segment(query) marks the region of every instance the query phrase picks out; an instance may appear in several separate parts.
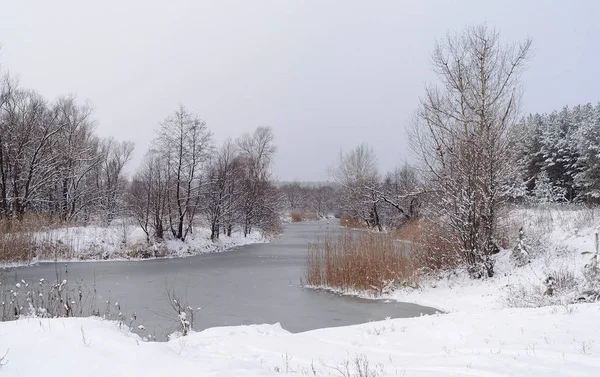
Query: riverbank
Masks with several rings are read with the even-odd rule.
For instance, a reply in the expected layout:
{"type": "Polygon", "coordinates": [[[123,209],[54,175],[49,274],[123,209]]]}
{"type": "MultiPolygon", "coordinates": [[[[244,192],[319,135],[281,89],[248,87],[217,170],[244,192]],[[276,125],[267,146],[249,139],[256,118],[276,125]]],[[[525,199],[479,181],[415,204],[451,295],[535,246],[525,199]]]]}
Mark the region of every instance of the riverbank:
{"type": "Polygon", "coordinates": [[[348,288],[306,285],[309,288],[327,290],[343,295],[413,303],[438,309],[444,312],[469,312],[495,309],[560,305],[595,300],[594,292],[600,292],[600,272],[593,266],[596,253],[595,237],[600,228],[600,208],[564,205],[542,205],[534,207],[517,207],[505,212],[499,223],[504,235],[503,243],[507,246],[491,257],[494,263],[494,274],[493,278],[473,279],[464,267],[450,268],[433,271],[415,271],[412,281],[390,281],[382,291],[364,291],[348,288]],[[518,241],[519,228],[524,230],[524,237],[521,244],[527,255],[524,263],[518,264],[511,258],[518,241]]]}
{"type": "Polygon", "coordinates": [[[106,261],[125,261],[183,257],[225,251],[238,246],[256,243],[269,242],[269,238],[257,230],[253,231],[245,237],[241,231],[234,231],[231,236],[222,235],[215,241],[210,240],[210,229],[202,227],[194,227],[184,241],[172,238],[167,231],[165,235],[165,240],[160,241],[152,240],[148,243],[145,233],[137,226],[119,221],[108,227],[96,226],[73,226],[53,228],[35,232],[31,234],[32,246],[30,261],[6,262],[0,264],[0,268],[8,268],[45,262],[106,261]]]}
{"type": "MultiPolygon", "coordinates": [[[[596,250],[595,236],[600,228],[600,214],[597,208],[549,206],[534,208],[512,210],[503,221],[515,235],[520,228],[525,229],[525,238],[523,242],[528,253],[528,263],[518,267],[511,259],[512,248],[503,250],[493,256],[495,273],[492,278],[480,279],[471,279],[466,271],[461,269],[422,277],[418,288],[400,288],[384,296],[384,298],[404,302],[410,302],[437,308],[445,312],[468,312],[515,307],[541,307],[551,305],[562,305],[588,300],[589,291],[598,291],[600,283],[599,276],[592,276],[588,273],[593,261],[596,250]],[[552,295],[548,294],[549,281],[552,281],[552,295]]],[[[514,247],[516,240],[509,244],[514,247]]]]}
{"type": "Polygon", "coordinates": [[[532,376],[593,375],[600,367],[600,324],[597,320],[600,310],[600,303],[562,307],[551,307],[531,309],[509,309],[427,316],[416,318],[388,320],[353,326],[325,329],[293,334],[283,330],[279,324],[213,328],[164,343],[148,342],[111,322],[95,318],[45,319],[28,318],[0,324],[0,356],[5,355],[1,371],[4,376],[45,375],[128,376],[197,375],[228,376],[265,376],[288,375],[323,376],[483,376],[532,376]]]}
{"type": "MultiPolygon", "coordinates": [[[[584,303],[578,304],[539,302],[540,308],[509,307],[504,300],[510,292],[505,283],[529,289],[540,284],[545,266],[551,271],[561,271],[564,263],[574,272],[591,257],[579,251],[593,245],[593,227],[549,232],[545,237],[556,245],[571,246],[548,249],[548,254],[537,255],[526,267],[512,268],[512,275],[503,275],[509,267],[506,251],[497,255],[497,275],[494,279],[472,280],[460,272],[426,282],[418,289],[397,291],[387,296],[388,300],[405,298],[445,309],[451,313],[370,322],[359,325],[321,329],[292,334],[277,324],[288,310],[303,321],[315,317],[346,315],[358,309],[354,299],[294,288],[289,281],[290,270],[279,270],[284,260],[301,262],[298,256],[305,251],[304,240],[318,230],[323,234],[329,232],[328,226],[298,222],[291,232],[261,251],[253,247],[247,252],[222,254],[191,266],[182,260],[177,262],[196,277],[215,271],[215,284],[205,280],[191,283],[192,287],[220,287],[218,294],[187,298],[195,305],[211,304],[197,312],[196,322],[211,325],[210,321],[230,316],[231,323],[243,323],[239,317],[266,305],[266,309],[255,315],[250,323],[271,323],[247,326],[214,327],[163,343],[144,342],[144,330],[150,335],[153,327],[147,322],[139,337],[114,323],[96,318],[61,319],[24,318],[17,321],[0,323],[0,357],[6,354],[1,372],[9,376],[46,374],[50,375],[136,375],[155,376],[178,373],[220,376],[267,376],[284,375],[368,377],[401,376],[543,376],[592,375],[600,366],[600,303],[584,303]],[[240,258],[233,275],[224,275],[231,269],[233,257],[240,258]],[[262,281],[258,278],[280,271],[282,275],[262,281]],[[276,287],[283,287],[282,296],[272,297],[276,287]],[[267,292],[268,302],[260,301],[260,292],[267,292]],[[254,264],[253,268],[247,270],[240,268],[254,264]],[[223,302],[213,301],[222,296],[223,302]]],[[[142,269],[139,280],[131,270],[119,271],[120,280],[111,287],[136,286],[136,294],[128,297],[145,297],[142,304],[147,306],[149,293],[157,290],[147,283],[153,277],[152,263],[142,269]],[[149,288],[149,292],[139,293],[139,287],[149,288]]],[[[160,264],[157,280],[164,281],[165,266],[160,264]]],[[[371,317],[378,303],[364,304],[371,317]]],[[[540,297],[512,294],[512,298],[540,297]]],[[[198,294],[199,290],[189,290],[190,295],[198,294]]],[[[561,295],[554,296],[560,300],[569,296],[561,295]]]]}

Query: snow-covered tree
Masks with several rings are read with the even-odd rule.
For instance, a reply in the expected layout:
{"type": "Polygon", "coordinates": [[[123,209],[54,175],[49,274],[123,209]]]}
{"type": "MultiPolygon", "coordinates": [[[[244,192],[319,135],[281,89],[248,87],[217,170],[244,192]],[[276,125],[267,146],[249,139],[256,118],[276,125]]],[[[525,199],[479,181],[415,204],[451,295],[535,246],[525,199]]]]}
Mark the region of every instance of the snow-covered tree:
{"type": "Polygon", "coordinates": [[[532,195],[535,201],[539,203],[553,203],[562,202],[566,200],[566,190],[562,187],[554,186],[550,180],[546,171],[542,171],[536,178],[535,185],[532,195]]]}
{"type": "Polygon", "coordinates": [[[593,107],[590,103],[583,107],[579,106],[573,109],[577,111],[576,118],[579,123],[575,136],[576,143],[579,154],[578,163],[580,168],[575,177],[575,182],[580,191],[579,195],[582,200],[587,200],[591,199],[595,201],[600,200],[600,103],[593,107]]]}
{"type": "Polygon", "coordinates": [[[512,166],[509,137],[511,129],[518,123],[520,76],[524,69],[532,41],[526,40],[516,45],[502,45],[498,32],[483,25],[468,28],[461,32],[437,42],[432,55],[433,67],[438,76],[440,85],[428,85],[417,115],[412,136],[413,145],[426,170],[434,192],[433,216],[436,222],[443,224],[450,240],[456,245],[468,266],[473,277],[493,276],[493,262],[489,256],[497,250],[494,241],[498,208],[502,200],[502,183],[510,173],[512,166]]]}
{"type": "Polygon", "coordinates": [[[161,158],[165,161],[168,185],[168,208],[169,226],[174,237],[184,240],[192,227],[193,221],[198,209],[202,179],[203,167],[213,149],[212,136],[204,121],[194,114],[188,111],[184,106],[180,106],[173,115],[168,117],[161,123],[155,143],[156,148],[161,154],[161,158]]]}

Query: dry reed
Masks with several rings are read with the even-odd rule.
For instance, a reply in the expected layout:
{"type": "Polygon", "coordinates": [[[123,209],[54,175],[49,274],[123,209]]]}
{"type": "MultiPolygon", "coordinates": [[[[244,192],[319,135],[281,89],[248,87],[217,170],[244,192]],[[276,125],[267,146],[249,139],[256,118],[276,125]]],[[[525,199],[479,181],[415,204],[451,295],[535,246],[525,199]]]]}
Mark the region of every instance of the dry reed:
{"type": "Polygon", "coordinates": [[[462,259],[458,252],[458,246],[446,238],[447,233],[438,225],[430,221],[423,219],[418,219],[407,222],[394,233],[395,237],[406,245],[410,245],[412,258],[416,259],[415,263],[424,271],[432,271],[453,269],[459,265],[462,259]]]}
{"type": "Polygon", "coordinates": [[[293,212],[291,212],[291,218],[292,222],[301,222],[303,221],[303,217],[302,213],[295,211],[293,212]]]}
{"type": "Polygon", "coordinates": [[[40,251],[46,251],[44,247],[46,243],[41,239],[40,234],[44,232],[57,228],[64,224],[52,217],[45,215],[44,214],[26,214],[22,219],[4,218],[0,219],[0,262],[27,262],[35,258],[40,251]]]}
{"type": "Polygon", "coordinates": [[[389,234],[362,233],[356,234],[346,232],[334,237],[327,237],[320,241],[309,245],[306,264],[305,284],[316,287],[324,287],[339,290],[368,292],[376,296],[386,293],[390,288],[399,285],[408,285],[415,286],[417,282],[417,268],[406,247],[389,234]]]}

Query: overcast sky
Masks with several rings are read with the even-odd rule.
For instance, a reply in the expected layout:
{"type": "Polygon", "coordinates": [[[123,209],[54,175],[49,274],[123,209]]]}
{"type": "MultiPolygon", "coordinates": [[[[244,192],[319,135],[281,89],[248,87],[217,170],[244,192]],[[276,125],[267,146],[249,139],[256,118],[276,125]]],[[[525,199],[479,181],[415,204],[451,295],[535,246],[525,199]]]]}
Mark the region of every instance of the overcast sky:
{"type": "Polygon", "coordinates": [[[405,130],[423,92],[424,84],[434,79],[430,67],[430,55],[435,39],[471,24],[486,22],[499,30],[506,42],[532,37],[534,54],[525,79],[524,111],[539,112],[600,100],[600,1],[478,1],[222,1],[162,1],[0,0],[0,66],[18,76],[23,87],[33,88],[51,100],[70,92],[94,105],[98,134],[136,142],[136,163],[146,151],[157,124],[182,103],[205,120],[218,141],[250,132],[259,125],[271,126],[275,132],[278,149],[275,170],[279,180],[326,180],[326,168],[342,150],[347,150],[364,141],[374,146],[383,171],[411,158],[405,130]]]}

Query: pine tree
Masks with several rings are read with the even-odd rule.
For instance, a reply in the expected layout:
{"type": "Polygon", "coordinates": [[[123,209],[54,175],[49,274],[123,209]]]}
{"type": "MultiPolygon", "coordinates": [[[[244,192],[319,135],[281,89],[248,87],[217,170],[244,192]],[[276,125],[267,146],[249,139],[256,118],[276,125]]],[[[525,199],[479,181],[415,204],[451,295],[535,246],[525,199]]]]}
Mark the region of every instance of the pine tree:
{"type": "Polygon", "coordinates": [[[590,104],[585,105],[580,111],[580,125],[576,137],[577,148],[580,153],[578,160],[580,166],[580,170],[575,176],[575,182],[580,191],[579,200],[596,200],[600,199],[600,102],[595,108],[590,104]]]}
{"type": "Polygon", "coordinates": [[[541,203],[553,203],[565,201],[566,189],[562,187],[558,186],[554,186],[550,180],[548,175],[546,171],[544,170],[537,176],[536,180],[536,184],[532,194],[536,202],[541,203]]]}

